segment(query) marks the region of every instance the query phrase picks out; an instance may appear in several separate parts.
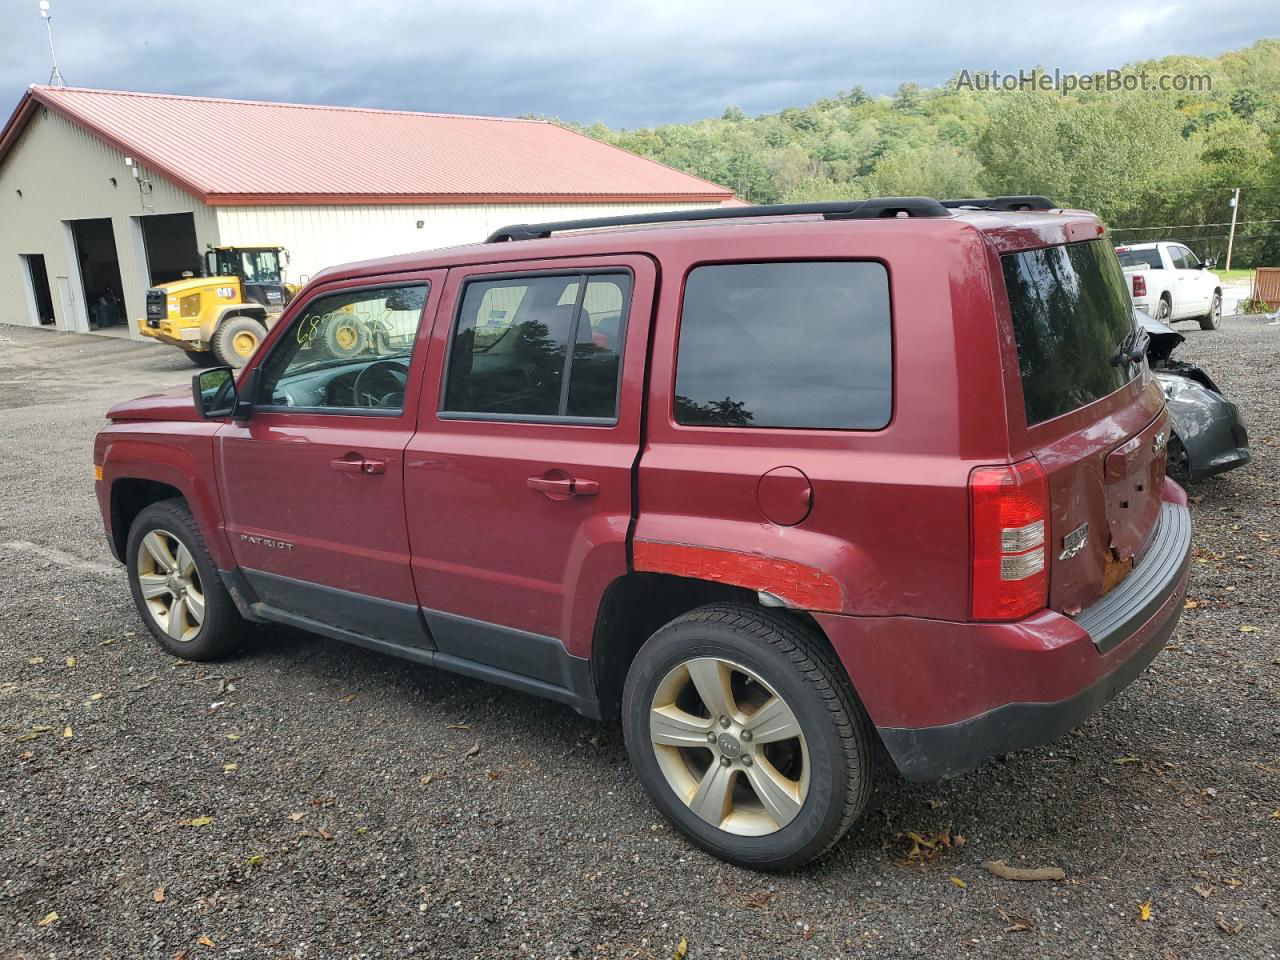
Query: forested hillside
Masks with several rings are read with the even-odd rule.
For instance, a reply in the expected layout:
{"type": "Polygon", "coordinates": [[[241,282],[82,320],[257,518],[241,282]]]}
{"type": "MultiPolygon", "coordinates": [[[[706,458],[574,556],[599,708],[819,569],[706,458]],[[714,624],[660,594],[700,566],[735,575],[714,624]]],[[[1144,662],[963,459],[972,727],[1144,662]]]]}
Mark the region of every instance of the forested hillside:
{"type": "Polygon", "coordinates": [[[858,87],[804,106],[753,117],[730,105],[720,118],[648,129],[614,130],[597,124],[578,130],[732,188],[743,198],[758,203],[911,195],[957,197],[1017,193],[1045,194],[1060,203],[1097,210],[1123,239],[1165,239],[1166,232],[1131,228],[1177,224],[1167,235],[1194,242],[1203,255],[1222,256],[1228,219],[1231,188],[1243,188],[1235,265],[1280,264],[1280,223],[1261,222],[1280,219],[1280,40],[1268,39],[1216,58],[1177,56],[1127,65],[1125,71],[1146,71],[1153,81],[1161,75],[1209,75],[1212,89],[1201,92],[1045,92],[957,89],[956,82],[927,90],[905,82],[893,96],[869,97],[858,87]]]}

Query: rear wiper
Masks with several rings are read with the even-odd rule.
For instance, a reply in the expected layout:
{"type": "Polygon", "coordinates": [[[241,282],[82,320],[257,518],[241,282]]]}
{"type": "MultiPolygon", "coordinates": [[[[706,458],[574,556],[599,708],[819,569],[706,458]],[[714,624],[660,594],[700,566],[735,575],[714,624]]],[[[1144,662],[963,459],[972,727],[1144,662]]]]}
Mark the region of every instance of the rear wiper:
{"type": "Polygon", "coordinates": [[[1112,365],[1119,366],[1129,364],[1141,364],[1146,354],[1149,342],[1149,334],[1142,328],[1134,326],[1117,347],[1111,358],[1112,365]]]}

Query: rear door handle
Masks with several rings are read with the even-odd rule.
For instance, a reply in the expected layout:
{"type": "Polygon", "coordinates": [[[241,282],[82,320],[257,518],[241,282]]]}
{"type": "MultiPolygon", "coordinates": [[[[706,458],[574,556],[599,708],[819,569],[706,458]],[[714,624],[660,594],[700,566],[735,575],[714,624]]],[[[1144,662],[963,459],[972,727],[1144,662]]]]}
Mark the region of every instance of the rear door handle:
{"type": "Polygon", "coordinates": [[[526,482],[529,488],[545,493],[554,498],[561,498],[575,496],[593,496],[599,493],[599,483],[593,480],[570,477],[560,478],[552,478],[541,476],[533,476],[527,478],[526,482]]]}
{"type": "Polygon", "coordinates": [[[385,474],[386,461],[381,459],[370,459],[362,458],[356,454],[350,454],[345,457],[332,460],[330,464],[332,468],[341,472],[356,475],[370,475],[385,474]]]}

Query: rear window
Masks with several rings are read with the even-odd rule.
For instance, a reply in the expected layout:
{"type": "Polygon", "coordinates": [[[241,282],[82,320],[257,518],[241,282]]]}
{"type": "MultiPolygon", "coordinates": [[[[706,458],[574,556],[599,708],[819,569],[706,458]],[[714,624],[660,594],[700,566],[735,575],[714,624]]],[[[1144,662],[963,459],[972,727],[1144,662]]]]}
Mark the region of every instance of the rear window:
{"type": "Polygon", "coordinates": [[[708,265],[691,270],[685,289],[677,362],[675,416],[679,424],[700,426],[877,429],[887,425],[891,414],[892,353],[887,270],[878,262],[786,262],[708,265]]]}
{"type": "Polygon", "coordinates": [[[1152,248],[1140,250],[1126,249],[1116,251],[1119,261],[1123,268],[1152,269],[1164,269],[1158,249],[1152,248]]]}
{"type": "Polygon", "coordinates": [[[1102,239],[1004,255],[1002,260],[1018,353],[1028,425],[1068,413],[1111,393],[1130,380],[1135,371],[1130,364],[1116,361],[1118,348],[1131,336],[1134,326],[1132,308],[1123,273],[1110,246],[1102,239]]]}

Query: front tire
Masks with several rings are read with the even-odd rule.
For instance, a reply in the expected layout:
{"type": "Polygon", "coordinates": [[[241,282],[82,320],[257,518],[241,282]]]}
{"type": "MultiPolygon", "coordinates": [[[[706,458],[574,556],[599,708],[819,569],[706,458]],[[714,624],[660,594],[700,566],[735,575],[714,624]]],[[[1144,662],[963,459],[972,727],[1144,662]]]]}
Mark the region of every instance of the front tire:
{"type": "Polygon", "coordinates": [[[152,504],[141,511],[131,527],[126,548],[126,561],[130,587],[138,612],[153,636],[165,651],[187,660],[206,661],[225,655],[239,643],[243,623],[212,559],[185,500],[174,499],[152,504]]]}
{"type": "Polygon", "coordinates": [[[744,604],[714,604],[687,613],[658,630],[640,649],[627,675],[623,699],[623,724],[628,753],[644,788],[660,811],[696,844],[719,858],[752,869],[784,871],[827,853],[840,840],[866,805],[871,790],[875,757],[872,728],[845,675],[820,637],[788,617],[744,604]]]}
{"type": "Polygon", "coordinates": [[[212,351],[184,351],[183,351],[191,363],[200,368],[209,368],[219,364],[219,360],[212,351]]]}
{"type": "Polygon", "coordinates": [[[1222,310],[1222,299],[1220,293],[1215,292],[1212,299],[1209,312],[1198,320],[1202,330],[1214,330],[1219,329],[1221,320],[1222,310]]]}

